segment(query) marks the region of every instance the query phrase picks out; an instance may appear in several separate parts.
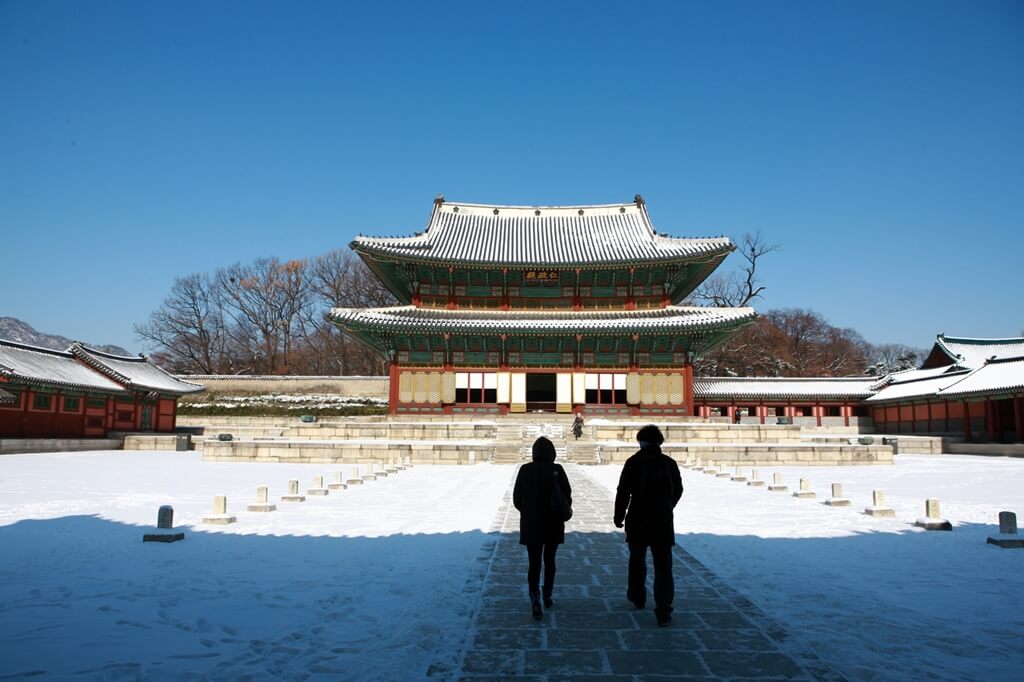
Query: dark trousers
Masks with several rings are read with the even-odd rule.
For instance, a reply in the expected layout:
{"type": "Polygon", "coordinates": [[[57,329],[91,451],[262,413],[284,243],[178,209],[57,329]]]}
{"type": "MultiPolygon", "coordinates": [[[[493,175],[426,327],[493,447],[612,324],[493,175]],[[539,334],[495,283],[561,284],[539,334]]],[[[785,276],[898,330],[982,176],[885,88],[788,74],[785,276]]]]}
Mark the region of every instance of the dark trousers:
{"type": "MultiPolygon", "coordinates": [[[[654,597],[656,614],[671,614],[674,597],[674,582],[672,570],[672,545],[657,544],[650,547],[654,571],[654,597]]],[[[644,604],[646,600],[646,580],[647,572],[646,555],[648,545],[639,543],[629,543],[628,584],[628,598],[636,604],[644,604]]]]}
{"type": "Polygon", "coordinates": [[[551,596],[556,568],[555,557],[558,547],[557,542],[547,544],[531,544],[527,546],[529,562],[528,571],[528,586],[531,593],[539,591],[540,573],[542,556],[544,565],[544,595],[551,596]]]}

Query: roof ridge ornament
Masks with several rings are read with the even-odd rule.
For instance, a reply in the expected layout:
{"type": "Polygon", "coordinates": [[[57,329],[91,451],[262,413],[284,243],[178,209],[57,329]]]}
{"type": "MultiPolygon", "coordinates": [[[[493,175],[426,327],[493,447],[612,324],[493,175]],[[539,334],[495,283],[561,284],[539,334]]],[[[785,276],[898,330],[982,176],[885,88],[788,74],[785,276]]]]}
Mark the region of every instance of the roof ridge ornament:
{"type": "Polygon", "coordinates": [[[435,206],[445,203],[445,199],[444,194],[439,192],[435,198],[434,201],[435,206]]]}
{"type": "Polygon", "coordinates": [[[637,193],[634,197],[634,203],[639,207],[645,206],[645,201],[641,195],[641,194],[637,193]]]}

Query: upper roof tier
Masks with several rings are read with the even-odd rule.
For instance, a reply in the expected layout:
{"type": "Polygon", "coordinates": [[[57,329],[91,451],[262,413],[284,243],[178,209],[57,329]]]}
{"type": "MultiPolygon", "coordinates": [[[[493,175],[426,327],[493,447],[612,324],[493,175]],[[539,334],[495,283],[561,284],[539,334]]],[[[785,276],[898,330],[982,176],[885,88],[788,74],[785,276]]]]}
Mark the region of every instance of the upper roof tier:
{"type": "Polygon", "coordinates": [[[634,202],[626,204],[571,206],[505,206],[446,202],[441,196],[436,200],[426,230],[411,237],[375,237],[359,236],[350,244],[353,250],[365,256],[412,261],[463,265],[573,267],[589,265],[611,266],[640,264],[646,262],[715,261],[715,266],[736,247],[728,237],[690,239],[658,235],[650,222],[643,199],[638,196],[634,202]]]}
{"type": "Polygon", "coordinates": [[[949,337],[939,333],[931,351],[922,365],[922,369],[927,369],[952,365],[962,368],[973,369],[984,365],[987,360],[1024,356],[1024,337],[994,338],[949,337]]]}
{"type": "Polygon", "coordinates": [[[97,371],[130,389],[176,395],[181,395],[203,391],[203,386],[178,379],[151,363],[143,356],[129,357],[110,354],[75,343],[69,348],[69,352],[97,371]]]}

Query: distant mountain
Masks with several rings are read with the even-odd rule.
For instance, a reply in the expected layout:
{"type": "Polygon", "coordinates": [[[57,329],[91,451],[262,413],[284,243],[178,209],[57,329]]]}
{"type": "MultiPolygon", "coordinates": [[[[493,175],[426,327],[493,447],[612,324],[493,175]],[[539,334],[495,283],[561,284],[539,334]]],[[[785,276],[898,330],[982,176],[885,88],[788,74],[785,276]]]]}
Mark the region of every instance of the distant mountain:
{"type": "MultiPolygon", "coordinates": [[[[41,333],[28,324],[18,319],[10,317],[0,317],[0,339],[6,340],[57,350],[65,350],[75,342],[63,336],[41,333]]],[[[113,354],[125,356],[132,355],[126,350],[116,345],[102,344],[95,344],[83,341],[84,344],[92,348],[113,354]]]]}

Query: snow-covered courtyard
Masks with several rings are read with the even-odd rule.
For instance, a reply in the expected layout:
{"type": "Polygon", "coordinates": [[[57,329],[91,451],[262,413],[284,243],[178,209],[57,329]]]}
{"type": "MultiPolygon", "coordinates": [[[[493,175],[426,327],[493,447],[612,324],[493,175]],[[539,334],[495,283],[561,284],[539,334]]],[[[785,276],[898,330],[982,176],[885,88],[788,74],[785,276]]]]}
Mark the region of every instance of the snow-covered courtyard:
{"type": "MultiPolygon", "coordinates": [[[[338,466],[204,463],[197,453],[98,452],[4,456],[0,465],[0,678],[39,675],[55,678],[268,678],[423,679],[434,661],[452,659],[471,628],[495,517],[516,470],[513,466],[420,467],[302,503],[280,503],[290,478],[309,489],[316,474],[330,479],[338,466]],[[175,544],[141,543],[162,504],[172,504],[186,540],[175,544]],[[223,527],[201,524],[216,494],[225,494],[237,523],[223,527]],[[276,513],[247,513],[258,485],[268,485],[276,513]]],[[[818,499],[804,500],[683,469],[686,491],[676,513],[679,544],[842,674],[853,680],[926,679],[1017,680],[1023,664],[1024,605],[1020,589],[1024,550],[1002,550],[986,544],[1000,510],[1024,513],[1024,461],[1000,458],[899,456],[895,466],[761,469],[764,479],[779,471],[792,492],[801,477],[809,478],[818,499]],[[926,532],[912,526],[929,497],[938,498],[954,532],[926,532]],[[873,489],[884,489],[896,519],[866,516],[873,489]],[[823,504],[830,482],[841,482],[852,507],[834,509],[823,504]]],[[[613,490],[621,467],[569,467],[569,476],[589,476],[613,490]]]]}

